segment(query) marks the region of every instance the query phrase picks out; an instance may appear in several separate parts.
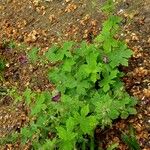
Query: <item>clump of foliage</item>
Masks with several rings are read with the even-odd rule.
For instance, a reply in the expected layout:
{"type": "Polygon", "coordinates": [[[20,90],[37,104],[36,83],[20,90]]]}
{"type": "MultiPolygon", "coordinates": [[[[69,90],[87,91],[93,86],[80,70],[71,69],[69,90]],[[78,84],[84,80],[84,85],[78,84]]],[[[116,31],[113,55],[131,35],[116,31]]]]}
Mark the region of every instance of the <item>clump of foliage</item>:
{"type": "Polygon", "coordinates": [[[71,150],[80,148],[85,149],[88,147],[92,150],[94,149],[94,131],[98,125],[102,128],[111,125],[113,120],[119,118],[126,119],[131,114],[135,114],[136,112],[135,108],[136,100],[125,92],[123,85],[120,79],[124,74],[117,69],[121,65],[128,66],[128,60],[132,54],[132,52],[124,42],[120,41],[115,37],[118,30],[121,18],[113,15],[110,15],[108,19],[103,24],[103,28],[100,35],[97,36],[94,41],[90,44],[86,42],[77,43],[70,41],[65,43],[61,46],[54,45],[42,56],[38,56],[38,49],[35,48],[28,53],[30,59],[34,64],[37,60],[45,64],[46,63],[53,64],[53,67],[50,67],[48,71],[48,79],[56,88],[52,91],[44,91],[40,93],[37,93],[28,88],[25,91],[21,97],[14,90],[10,95],[14,96],[18,100],[23,98],[30,109],[29,118],[30,116],[30,123],[26,126],[22,128],[19,134],[20,139],[24,143],[32,141],[33,149],[42,149],[46,150],[53,149],[71,150]]]}

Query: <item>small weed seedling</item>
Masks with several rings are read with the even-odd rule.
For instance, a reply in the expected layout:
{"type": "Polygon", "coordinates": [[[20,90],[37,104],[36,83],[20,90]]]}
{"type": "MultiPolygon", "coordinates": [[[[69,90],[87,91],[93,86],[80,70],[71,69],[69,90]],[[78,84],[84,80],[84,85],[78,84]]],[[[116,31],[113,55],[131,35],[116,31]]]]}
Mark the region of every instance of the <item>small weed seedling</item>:
{"type": "Polygon", "coordinates": [[[0,81],[4,80],[3,79],[3,72],[5,68],[5,63],[4,59],[0,58],[0,81]]]}
{"type": "Polygon", "coordinates": [[[140,146],[137,139],[136,138],[134,131],[134,128],[130,126],[129,133],[130,134],[125,134],[124,132],[121,136],[122,139],[125,144],[127,144],[130,150],[141,150],[140,146]]]}

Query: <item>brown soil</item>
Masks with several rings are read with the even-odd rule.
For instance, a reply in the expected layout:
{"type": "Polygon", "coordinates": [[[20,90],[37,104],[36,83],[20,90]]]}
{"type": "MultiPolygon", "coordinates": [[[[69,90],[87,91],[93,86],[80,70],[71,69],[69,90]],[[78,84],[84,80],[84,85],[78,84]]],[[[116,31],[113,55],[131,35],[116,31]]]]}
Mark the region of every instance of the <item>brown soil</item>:
{"type": "Polygon", "coordinates": [[[0,23],[2,33],[1,36],[2,37],[12,38],[21,42],[33,43],[44,47],[48,46],[52,43],[65,40],[81,40],[87,38],[91,34],[96,35],[99,30],[99,25],[103,18],[102,13],[99,13],[92,8],[91,9],[92,3],[87,0],[81,0],[79,1],[75,0],[67,1],[63,0],[58,0],[50,2],[45,2],[42,0],[42,2],[36,3],[35,0],[21,0],[23,1],[15,0],[8,0],[10,1],[5,1],[1,4],[1,8],[0,23]]]}
{"type": "MultiPolygon", "coordinates": [[[[36,0],[3,0],[0,4],[0,55],[5,58],[7,63],[4,75],[4,80],[0,86],[8,88],[15,86],[22,91],[28,86],[37,91],[41,91],[45,89],[51,89],[51,84],[46,80],[45,67],[43,69],[40,64],[32,65],[26,59],[26,54],[32,45],[41,47],[41,51],[45,51],[51,44],[61,42],[65,40],[73,40],[77,41],[86,40],[91,43],[92,38],[98,34],[101,28],[101,24],[105,17],[97,8],[93,6],[91,1],[85,0],[54,0],[51,2],[44,2],[44,1],[37,3],[36,0]],[[24,43],[30,46],[26,48],[19,45],[14,49],[8,48],[7,41],[5,45],[3,43],[5,39],[9,40],[13,39],[17,43],[24,43]]],[[[134,0],[127,0],[119,4],[117,12],[124,18],[123,28],[121,36],[133,51],[134,55],[130,60],[128,68],[123,67],[123,70],[126,74],[123,80],[125,82],[126,90],[132,95],[138,98],[139,102],[137,108],[138,114],[130,117],[126,120],[115,121],[111,129],[103,131],[105,132],[97,130],[97,140],[100,145],[103,141],[102,147],[103,146],[105,150],[108,145],[114,142],[119,142],[119,150],[125,150],[129,148],[121,142],[121,132],[128,132],[129,123],[136,129],[136,135],[142,150],[149,150],[150,146],[149,138],[150,124],[150,48],[150,19],[149,15],[150,1],[148,0],[140,1],[134,0]]],[[[23,104],[14,105],[9,97],[0,95],[0,137],[3,137],[14,131],[18,131],[28,120],[27,111],[23,104]]],[[[17,147],[18,145],[13,145],[9,144],[4,147],[7,149],[24,149],[26,148],[17,147]]],[[[97,6],[102,4],[102,0],[96,2],[97,6]]]]}

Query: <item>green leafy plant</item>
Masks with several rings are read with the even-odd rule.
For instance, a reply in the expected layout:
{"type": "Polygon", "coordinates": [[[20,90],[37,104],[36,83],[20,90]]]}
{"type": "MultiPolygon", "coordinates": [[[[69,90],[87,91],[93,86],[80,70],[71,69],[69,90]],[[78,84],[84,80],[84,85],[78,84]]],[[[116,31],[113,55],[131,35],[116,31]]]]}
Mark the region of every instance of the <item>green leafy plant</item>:
{"type": "Polygon", "coordinates": [[[0,80],[3,80],[3,72],[5,68],[5,63],[4,59],[0,58],[0,80]]]}
{"type": "Polygon", "coordinates": [[[39,50],[39,48],[34,48],[28,52],[28,56],[29,60],[33,63],[35,63],[39,58],[37,54],[39,50]]]}
{"type": "MultiPolygon", "coordinates": [[[[17,94],[16,90],[12,91],[10,95],[18,100],[24,99],[25,103],[30,109],[29,115],[30,121],[28,125],[21,129],[20,138],[23,144],[31,140],[33,149],[49,149],[49,148],[53,149],[68,150],[77,149],[82,147],[83,150],[87,147],[94,149],[94,130],[98,124],[102,128],[112,125],[112,121],[120,117],[125,120],[130,114],[135,114],[136,112],[135,108],[136,100],[125,92],[123,85],[120,79],[124,74],[117,69],[121,65],[127,66],[129,57],[132,55],[132,51],[127,47],[125,43],[116,38],[116,34],[119,28],[120,18],[111,14],[110,17],[103,24],[103,28],[100,35],[99,34],[91,44],[85,42],[77,43],[71,41],[67,42],[60,46],[56,45],[52,46],[43,56],[39,57],[38,53],[39,49],[33,48],[28,54],[29,59],[34,63],[38,61],[49,64],[48,77],[49,80],[55,87],[53,91],[43,91],[40,93],[35,92],[28,88],[23,93],[21,97],[17,94]]],[[[114,149],[117,145],[116,144],[108,149],[114,149]]]]}
{"type": "Polygon", "coordinates": [[[8,47],[8,48],[13,49],[16,47],[16,43],[12,40],[10,42],[9,40],[8,47]]]}
{"type": "Polygon", "coordinates": [[[8,135],[6,136],[2,138],[1,136],[0,140],[0,145],[3,145],[7,143],[14,143],[18,138],[18,133],[14,133],[10,135],[8,135]]]}
{"type": "Polygon", "coordinates": [[[5,67],[5,63],[3,59],[1,57],[0,60],[0,71],[3,71],[5,67]]]}
{"type": "Polygon", "coordinates": [[[109,14],[113,12],[114,12],[115,8],[115,4],[113,0],[107,0],[101,9],[102,10],[109,14]]]}
{"type": "Polygon", "coordinates": [[[118,146],[120,144],[116,143],[114,143],[110,145],[107,149],[108,150],[115,150],[118,146]]]}
{"type": "Polygon", "coordinates": [[[141,150],[140,146],[137,139],[136,139],[133,127],[130,126],[129,133],[130,134],[123,133],[121,136],[123,142],[128,145],[129,149],[132,150],[141,150]]]}

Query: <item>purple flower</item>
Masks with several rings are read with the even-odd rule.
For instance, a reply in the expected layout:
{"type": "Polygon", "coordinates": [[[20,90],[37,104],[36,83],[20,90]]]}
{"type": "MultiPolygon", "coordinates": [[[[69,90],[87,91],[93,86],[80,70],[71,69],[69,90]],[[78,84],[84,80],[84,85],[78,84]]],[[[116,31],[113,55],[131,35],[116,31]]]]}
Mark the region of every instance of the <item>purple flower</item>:
{"type": "Polygon", "coordinates": [[[27,63],[27,57],[25,55],[21,55],[21,57],[20,55],[18,59],[21,64],[23,64],[27,63]]]}
{"type": "Polygon", "coordinates": [[[60,101],[61,94],[59,92],[59,94],[53,97],[52,98],[53,101],[58,102],[60,101]]]}
{"type": "Polygon", "coordinates": [[[52,92],[53,98],[52,96],[52,101],[57,102],[61,101],[60,100],[61,94],[59,91],[55,90],[52,92]]]}

